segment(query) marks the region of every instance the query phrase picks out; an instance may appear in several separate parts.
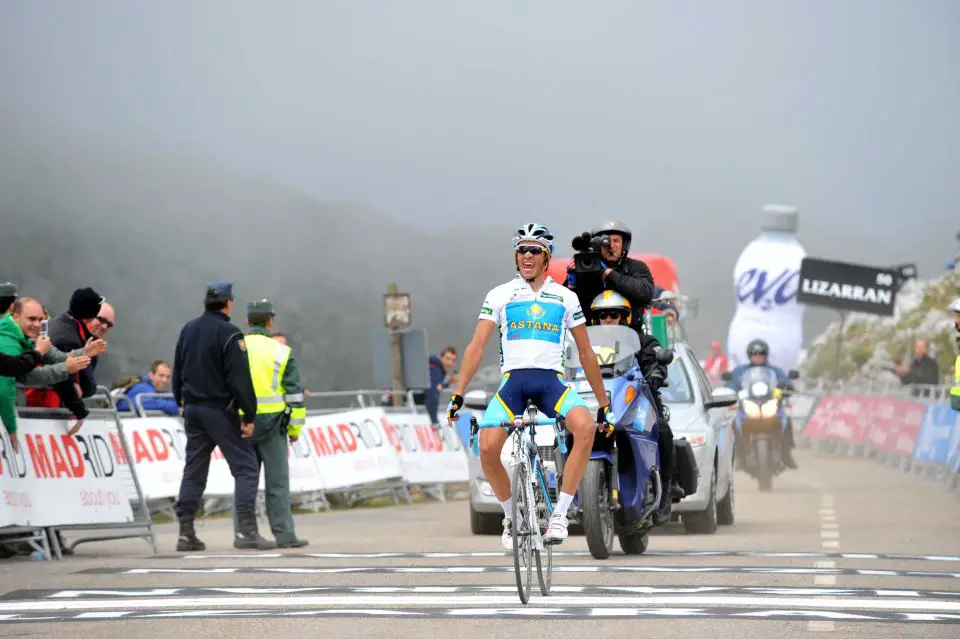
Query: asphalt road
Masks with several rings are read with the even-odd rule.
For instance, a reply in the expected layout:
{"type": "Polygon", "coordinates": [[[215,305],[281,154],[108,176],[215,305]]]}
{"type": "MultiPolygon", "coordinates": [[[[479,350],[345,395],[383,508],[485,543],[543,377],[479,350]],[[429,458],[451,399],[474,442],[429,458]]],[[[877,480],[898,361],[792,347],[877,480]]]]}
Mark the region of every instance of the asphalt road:
{"type": "Polygon", "coordinates": [[[266,636],[409,637],[419,639],[509,636],[511,632],[567,637],[587,632],[605,637],[811,637],[840,632],[847,637],[960,637],[960,502],[939,484],[864,460],[833,457],[797,450],[800,469],[777,478],[773,493],[759,493],[748,475],[737,475],[736,523],[714,535],[686,536],[678,523],[652,535],[647,555],[596,561],[587,554],[583,537],[571,537],[555,551],[552,596],[540,597],[536,584],[529,605],[521,606],[515,590],[511,557],[499,550],[499,538],[470,535],[466,501],[303,515],[297,518],[298,533],[312,541],[306,549],[265,553],[233,550],[229,521],[210,521],[198,531],[209,550],[195,554],[175,553],[176,529],[171,524],[158,527],[161,555],[154,557],[142,539],[85,544],[63,562],[35,562],[22,558],[0,561],[0,636],[130,637],[134,633],[155,638],[266,636]]]}

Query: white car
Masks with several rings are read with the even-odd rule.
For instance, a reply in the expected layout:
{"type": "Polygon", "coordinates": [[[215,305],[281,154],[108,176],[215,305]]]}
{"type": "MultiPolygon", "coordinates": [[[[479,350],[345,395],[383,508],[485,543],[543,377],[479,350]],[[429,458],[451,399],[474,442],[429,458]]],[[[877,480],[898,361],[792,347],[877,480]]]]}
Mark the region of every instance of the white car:
{"type": "Polygon", "coordinates": [[[686,344],[682,342],[671,344],[676,356],[669,367],[668,380],[669,386],[661,389],[661,396],[670,414],[670,423],[675,439],[685,438],[693,448],[700,474],[698,491],[673,505],[673,520],[680,519],[687,533],[698,534],[714,534],[719,525],[732,525],[734,521],[735,498],[734,481],[734,447],[733,416],[730,411],[722,409],[706,409],[704,404],[712,398],[713,388],[698,360],[686,344]]]}
{"type": "MultiPolygon", "coordinates": [[[[676,439],[686,439],[692,446],[700,473],[697,492],[684,498],[673,506],[674,520],[681,519],[688,534],[714,534],[719,526],[734,524],[733,424],[732,415],[723,409],[704,407],[712,395],[712,388],[697,360],[684,342],[671,345],[675,353],[674,361],[668,366],[668,387],[661,389],[661,395],[671,415],[670,423],[676,439]]],[[[479,459],[468,454],[471,531],[475,534],[501,534],[503,511],[483,473],[479,459]]],[[[536,441],[548,480],[549,497],[555,502],[557,498],[556,477],[553,448],[554,436],[553,427],[537,427],[536,441]]],[[[465,394],[465,406],[476,413],[479,418],[493,393],[489,391],[475,390],[465,394]]],[[[511,438],[500,455],[509,474],[513,471],[509,464],[511,438]]],[[[579,528],[571,525],[571,533],[579,528]]]]}

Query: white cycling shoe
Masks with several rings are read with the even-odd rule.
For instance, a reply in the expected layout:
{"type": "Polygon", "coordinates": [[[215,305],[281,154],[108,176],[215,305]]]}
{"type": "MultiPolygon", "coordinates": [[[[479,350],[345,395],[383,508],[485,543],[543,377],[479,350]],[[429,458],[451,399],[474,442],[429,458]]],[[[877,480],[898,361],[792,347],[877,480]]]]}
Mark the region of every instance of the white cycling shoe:
{"type": "Polygon", "coordinates": [[[551,517],[549,523],[548,528],[543,538],[545,543],[550,544],[556,544],[560,543],[568,537],[568,518],[562,513],[555,511],[551,517]]]}
{"type": "Polygon", "coordinates": [[[504,518],[502,523],[504,528],[501,538],[501,542],[504,549],[513,552],[512,526],[512,522],[510,518],[504,518]]]}

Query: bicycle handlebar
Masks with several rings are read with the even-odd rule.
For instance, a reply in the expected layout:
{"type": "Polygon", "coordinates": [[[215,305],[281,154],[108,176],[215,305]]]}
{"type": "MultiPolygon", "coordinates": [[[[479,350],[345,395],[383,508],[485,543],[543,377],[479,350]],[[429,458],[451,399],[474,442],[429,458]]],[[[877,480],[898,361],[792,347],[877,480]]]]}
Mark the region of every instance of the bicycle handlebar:
{"type": "MultiPolygon", "coordinates": [[[[507,428],[517,428],[515,420],[503,420],[501,421],[477,421],[476,424],[478,429],[487,428],[496,428],[500,427],[507,428]]],[[[541,426],[552,426],[556,425],[556,418],[539,418],[535,420],[522,419],[521,428],[532,425],[541,426]]]]}

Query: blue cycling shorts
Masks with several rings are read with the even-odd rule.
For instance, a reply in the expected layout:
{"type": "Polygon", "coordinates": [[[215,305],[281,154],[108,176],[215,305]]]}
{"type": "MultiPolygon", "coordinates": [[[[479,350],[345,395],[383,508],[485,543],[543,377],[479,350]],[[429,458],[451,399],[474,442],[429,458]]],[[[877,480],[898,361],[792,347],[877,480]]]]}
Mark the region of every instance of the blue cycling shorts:
{"type": "Polygon", "coordinates": [[[540,413],[551,419],[556,418],[558,414],[565,418],[571,409],[580,406],[587,407],[577,392],[563,383],[561,374],[548,369],[515,369],[504,374],[500,387],[488,405],[483,417],[484,422],[512,420],[525,409],[527,400],[532,399],[540,413]]]}

